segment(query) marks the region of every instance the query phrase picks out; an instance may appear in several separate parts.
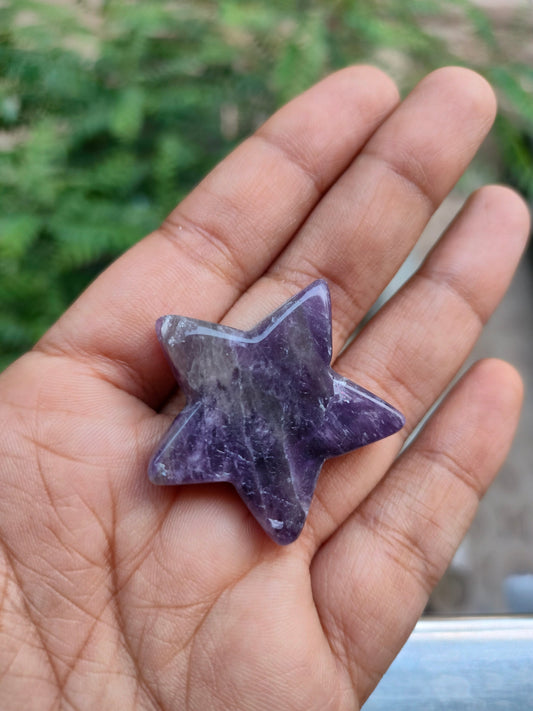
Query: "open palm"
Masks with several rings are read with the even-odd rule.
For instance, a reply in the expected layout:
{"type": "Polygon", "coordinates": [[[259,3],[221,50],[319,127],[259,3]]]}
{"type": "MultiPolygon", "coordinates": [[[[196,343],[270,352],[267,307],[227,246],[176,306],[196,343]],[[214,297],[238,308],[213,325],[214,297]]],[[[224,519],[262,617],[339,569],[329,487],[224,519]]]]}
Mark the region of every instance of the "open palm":
{"type": "Polygon", "coordinates": [[[450,67],[429,75],[401,104],[390,80],[372,67],[354,67],[331,76],[283,108],[217,167],[157,230],[119,259],[92,285],[32,350],[0,377],[0,707],[4,709],[228,709],[353,710],[364,701],[405,641],[471,520],[479,499],[504,459],[516,425],[521,397],[520,379],[511,367],[499,361],[480,362],[459,381],[414,444],[397,457],[404,440],[454,377],[509,282],[528,233],[528,215],[519,197],[504,187],[486,187],[474,194],[420,270],[341,353],[342,346],[412,247],[433,212],[464,170],[494,120],[494,96],[485,81],[470,71],[450,67]],[[177,313],[246,329],[316,278],[327,278],[332,293],[334,369],[391,402],[407,416],[407,426],[397,435],[325,464],[303,534],[292,546],[278,547],[267,538],[228,484],[157,488],[146,477],[148,459],[182,403],[155,336],[154,321],[162,314],[177,313]]]}

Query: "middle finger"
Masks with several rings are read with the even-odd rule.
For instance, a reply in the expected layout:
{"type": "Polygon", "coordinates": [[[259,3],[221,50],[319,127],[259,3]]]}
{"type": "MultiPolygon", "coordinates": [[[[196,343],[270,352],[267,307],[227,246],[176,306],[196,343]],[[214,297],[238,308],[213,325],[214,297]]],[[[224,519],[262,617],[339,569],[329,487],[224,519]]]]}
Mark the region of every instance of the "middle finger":
{"type": "Polygon", "coordinates": [[[333,353],[335,357],[349,335],[402,263],[434,211],[462,174],[491,126],[495,111],[494,94],[485,80],[473,71],[450,67],[433,72],[421,82],[377,131],[350,167],[321,200],[294,239],[258,282],[243,295],[224,320],[235,327],[248,328],[295,292],[317,278],[326,278],[331,288],[333,319],[333,353]]]}

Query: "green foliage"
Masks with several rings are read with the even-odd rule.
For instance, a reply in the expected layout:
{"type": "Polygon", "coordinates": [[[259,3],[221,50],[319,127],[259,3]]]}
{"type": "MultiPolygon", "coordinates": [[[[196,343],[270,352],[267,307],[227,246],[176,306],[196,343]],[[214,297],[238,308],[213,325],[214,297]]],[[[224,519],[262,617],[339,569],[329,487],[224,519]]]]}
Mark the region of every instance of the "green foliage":
{"type": "Polygon", "coordinates": [[[279,105],[332,70],[353,62],[370,61],[387,69],[406,89],[430,69],[454,60],[444,41],[427,29],[428,21],[446,11],[462,12],[495,58],[487,72],[506,98],[509,113],[499,118],[497,130],[508,175],[525,191],[533,194],[531,146],[533,108],[530,96],[531,70],[523,67],[506,68],[486,17],[465,0],[273,0],[267,4],[258,0],[181,0],[171,3],[160,0],[48,0],[4,0],[0,5],[0,368],[27,348],[109,261],[153,228],[211,167],[279,105]]]}

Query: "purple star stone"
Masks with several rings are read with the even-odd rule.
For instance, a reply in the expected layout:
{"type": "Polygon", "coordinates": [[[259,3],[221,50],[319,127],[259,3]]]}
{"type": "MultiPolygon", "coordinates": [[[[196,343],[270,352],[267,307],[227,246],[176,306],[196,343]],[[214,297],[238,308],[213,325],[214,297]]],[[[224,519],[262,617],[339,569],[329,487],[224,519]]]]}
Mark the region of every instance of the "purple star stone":
{"type": "Polygon", "coordinates": [[[405,424],[403,415],[381,399],[331,370],[331,308],[329,290],[325,281],[318,280],[297,294],[251,330],[245,331],[175,315],[162,316],[156,323],[157,335],[176,378],[187,399],[187,404],[174,421],[149,464],[149,478],[154,484],[169,485],[225,481],[232,484],[265,532],[278,544],[289,544],[298,537],[304,525],[321,467],[327,458],[340,455],[395,433],[405,424]]]}

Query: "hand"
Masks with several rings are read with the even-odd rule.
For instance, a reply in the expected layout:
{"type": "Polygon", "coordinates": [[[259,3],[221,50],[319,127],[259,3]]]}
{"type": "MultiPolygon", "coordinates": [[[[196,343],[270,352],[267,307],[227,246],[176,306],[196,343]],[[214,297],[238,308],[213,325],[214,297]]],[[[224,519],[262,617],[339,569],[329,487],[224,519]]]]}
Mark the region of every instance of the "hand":
{"type": "Polygon", "coordinates": [[[400,104],[391,81],[374,68],[358,67],[337,72],[283,108],[211,173],[159,228],[106,270],[32,350],[1,375],[0,556],[0,707],[8,709],[132,709],[349,711],[360,707],[404,643],[473,517],[479,499],[493,479],[509,448],[520,409],[521,382],[513,368],[500,361],[479,362],[458,382],[414,444],[397,457],[404,440],[454,377],[511,279],[528,233],[528,214],[521,200],[505,187],[485,187],[473,195],[420,270],[341,354],[343,344],[410,250],[430,216],[464,170],[492,123],[496,102],[486,81],[466,69],[446,68],[430,75],[400,104]],[[176,313],[247,328],[319,276],[328,279],[332,293],[335,369],[389,401],[407,416],[407,426],[397,435],[325,464],[303,535],[289,547],[278,547],[266,537],[229,485],[158,488],[147,481],[149,457],[181,405],[153,328],[158,315],[176,313]]]}

